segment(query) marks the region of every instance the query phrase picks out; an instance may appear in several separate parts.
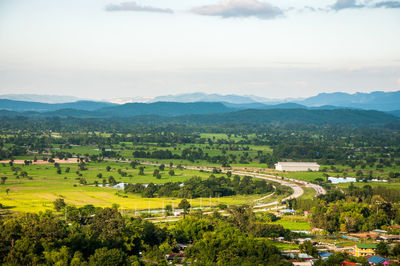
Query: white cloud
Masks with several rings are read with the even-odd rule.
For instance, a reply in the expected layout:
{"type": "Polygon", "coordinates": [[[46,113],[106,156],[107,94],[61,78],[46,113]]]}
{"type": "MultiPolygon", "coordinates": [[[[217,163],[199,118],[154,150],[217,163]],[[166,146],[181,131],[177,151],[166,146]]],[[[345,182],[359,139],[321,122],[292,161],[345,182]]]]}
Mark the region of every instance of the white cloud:
{"type": "Polygon", "coordinates": [[[118,4],[110,4],[105,7],[106,12],[107,11],[140,11],[149,12],[168,13],[174,13],[173,10],[169,9],[160,8],[149,6],[141,6],[136,3],[137,2],[131,1],[133,2],[125,2],[118,4]]]}
{"type": "Polygon", "coordinates": [[[380,8],[380,7],[387,8],[400,8],[400,1],[382,1],[384,2],[379,2],[375,4],[375,7],[380,8]]]}
{"type": "Polygon", "coordinates": [[[213,16],[219,16],[224,18],[237,17],[256,17],[262,19],[272,19],[277,17],[283,15],[283,11],[279,8],[272,5],[268,3],[255,0],[224,0],[214,5],[207,5],[194,8],[191,11],[196,14],[202,15],[213,16]]]}
{"type": "Polygon", "coordinates": [[[356,4],[356,0],[337,0],[333,6],[332,5],[332,9],[339,11],[337,10],[339,10],[351,8],[361,8],[365,6],[361,4],[356,4]]]}

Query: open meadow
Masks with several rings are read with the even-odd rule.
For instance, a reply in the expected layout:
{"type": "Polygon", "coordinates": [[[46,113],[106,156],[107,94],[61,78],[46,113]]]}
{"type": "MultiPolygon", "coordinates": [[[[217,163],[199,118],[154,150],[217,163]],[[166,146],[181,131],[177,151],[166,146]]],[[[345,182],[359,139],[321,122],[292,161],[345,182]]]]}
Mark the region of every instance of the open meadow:
{"type": "MultiPolygon", "coordinates": [[[[168,166],[161,172],[161,178],[154,177],[152,172],[159,167],[144,165],[144,175],[139,174],[139,166],[134,169],[127,163],[110,162],[86,163],[86,170],[79,170],[79,165],[75,163],[61,164],[57,169],[52,163],[46,164],[31,165],[15,164],[11,166],[7,163],[0,164],[0,176],[8,176],[4,184],[0,185],[0,202],[11,210],[19,212],[34,212],[53,209],[53,202],[58,198],[63,198],[67,204],[82,206],[88,204],[100,207],[110,207],[114,204],[118,204],[120,208],[126,211],[157,209],[161,209],[168,204],[177,207],[182,198],[143,198],[139,193],[124,193],[123,189],[108,187],[109,178],[113,177],[117,183],[138,183],[147,184],[151,183],[160,184],[168,182],[182,182],[197,175],[202,178],[208,178],[211,173],[174,168],[174,175],[170,177],[168,166]],[[123,172],[124,177],[118,172],[119,168],[123,172]],[[103,187],[103,178],[105,183],[103,187]]],[[[249,204],[265,195],[235,195],[235,196],[212,198],[201,198],[191,199],[190,202],[193,208],[216,206],[220,204],[230,205],[249,204]]],[[[270,201],[276,200],[278,197],[270,197],[270,201]]]]}

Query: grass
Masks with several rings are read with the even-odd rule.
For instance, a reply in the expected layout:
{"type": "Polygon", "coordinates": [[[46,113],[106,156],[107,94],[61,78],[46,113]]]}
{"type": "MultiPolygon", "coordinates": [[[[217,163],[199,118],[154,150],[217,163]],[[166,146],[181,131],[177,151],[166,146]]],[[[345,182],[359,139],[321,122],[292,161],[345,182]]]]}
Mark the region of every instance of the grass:
{"type": "Polygon", "coordinates": [[[275,246],[280,250],[296,250],[298,249],[298,245],[294,243],[285,243],[272,240],[269,240],[268,243],[275,246]]]}
{"type": "Polygon", "coordinates": [[[303,195],[299,197],[299,199],[303,199],[303,200],[307,199],[311,199],[315,196],[315,192],[316,193],[314,189],[309,187],[302,187],[303,191],[304,191],[303,195]]]}
{"type": "MultiPolygon", "coordinates": [[[[11,207],[11,211],[24,212],[36,212],[54,208],[52,202],[57,198],[62,197],[69,204],[80,206],[91,204],[101,207],[109,207],[113,204],[117,204],[126,210],[144,210],[148,209],[150,204],[150,209],[159,209],[168,204],[172,204],[176,207],[182,199],[178,198],[142,198],[141,195],[132,193],[126,194],[120,190],[101,186],[102,182],[97,176],[100,172],[106,180],[111,175],[119,182],[140,183],[159,183],[183,181],[195,176],[206,178],[211,174],[209,173],[191,170],[184,170],[174,169],[176,176],[168,176],[168,168],[163,172],[161,179],[154,178],[152,174],[156,167],[150,166],[145,166],[145,176],[138,175],[139,170],[131,168],[128,163],[106,162],[99,163],[88,163],[88,171],[80,171],[82,178],[85,178],[89,184],[93,184],[96,180],[101,184],[97,187],[92,185],[79,185],[80,178],[76,172],[78,169],[78,164],[61,164],[62,174],[57,174],[56,169],[53,164],[23,166],[25,165],[13,165],[19,167],[21,171],[26,171],[32,180],[16,176],[8,164],[0,165],[0,176],[8,176],[5,184],[0,186],[0,202],[5,206],[11,207]],[[118,169],[120,169],[133,177],[123,177],[118,174],[118,169]],[[111,167],[110,173],[106,169],[107,165],[111,167]],[[67,166],[70,168],[70,172],[66,173],[67,166]],[[7,196],[6,188],[10,189],[7,196]]],[[[240,204],[247,204],[264,195],[239,196],[214,198],[211,199],[211,205],[215,206],[219,204],[233,205],[240,204]]],[[[194,207],[205,207],[210,205],[210,199],[208,198],[190,200],[194,207]]]]}
{"type": "Polygon", "coordinates": [[[304,231],[311,230],[311,227],[308,222],[306,217],[302,216],[290,215],[286,216],[282,216],[281,219],[280,219],[272,223],[282,225],[285,229],[294,230],[304,231]]]}

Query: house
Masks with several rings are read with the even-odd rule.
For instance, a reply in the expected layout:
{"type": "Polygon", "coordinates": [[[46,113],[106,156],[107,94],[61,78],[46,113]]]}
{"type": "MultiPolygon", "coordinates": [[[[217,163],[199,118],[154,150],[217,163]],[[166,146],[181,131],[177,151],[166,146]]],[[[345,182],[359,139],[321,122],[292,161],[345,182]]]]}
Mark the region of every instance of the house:
{"type": "Polygon", "coordinates": [[[310,170],[315,171],[319,171],[320,166],[317,163],[313,162],[279,162],[275,164],[275,169],[279,171],[308,171],[310,170]]]}
{"type": "Polygon", "coordinates": [[[345,266],[356,265],[361,265],[358,263],[346,261],[342,261],[344,262],[341,262],[341,266],[345,266]]]}
{"type": "Polygon", "coordinates": [[[376,244],[364,244],[358,243],[360,244],[356,244],[354,248],[354,256],[358,257],[371,256],[375,255],[375,251],[377,246],[376,244]]]}
{"type": "Polygon", "coordinates": [[[389,265],[389,263],[388,259],[377,256],[373,256],[371,257],[366,261],[371,265],[379,265],[377,264],[385,265],[389,265]]]}
{"type": "Polygon", "coordinates": [[[400,240],[400,235],[396,235],[382,234],[384,235],[380,235],[376,238],[384,241],[385,241],[385,242],[397,240],[400,240]]]}
{"type": "Polygon", "coordinates": [[[293,265],[298,266],[311,266],[315,264],[311,261],[306,261],[308,262],[292,262],[293,265]]]}
{"type": "Polygon", "coordinates": [[[372,231],[379,234],[385,234],[388,232],[386,230],[376,229],[372,231]]]}
{"type": "Polygon", "coordinates": [[[305,253],[299,253],[298,256],[299,259],[305,260],[307,261],[313,259],[313,258],[312,256],[305,253]]]}
{"type": "Polygon", "coordinates": [[[329,259],[327,258],[333,254],[329,252],[321,252],[317,254],[319,255],[317,256],[321,257],[322,261],[323,260],[329,259]]]}

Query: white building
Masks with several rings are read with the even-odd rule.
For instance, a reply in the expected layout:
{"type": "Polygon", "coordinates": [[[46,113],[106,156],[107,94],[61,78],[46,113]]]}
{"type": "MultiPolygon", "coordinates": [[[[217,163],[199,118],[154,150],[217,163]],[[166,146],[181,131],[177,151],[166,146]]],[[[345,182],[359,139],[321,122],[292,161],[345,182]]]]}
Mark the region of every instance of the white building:
{"type": "Polygon", "coordinates": [[[313,162],[279,162],[275,164],[275,169],[279,171],[308,171],[310,170],[315,171],[319,171],[320,166],[317,163],[313,162]]]}

